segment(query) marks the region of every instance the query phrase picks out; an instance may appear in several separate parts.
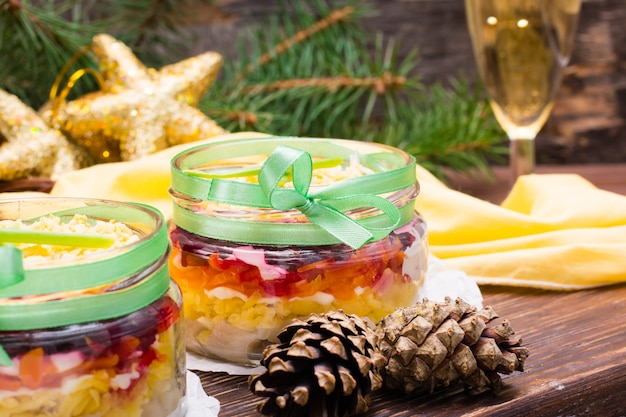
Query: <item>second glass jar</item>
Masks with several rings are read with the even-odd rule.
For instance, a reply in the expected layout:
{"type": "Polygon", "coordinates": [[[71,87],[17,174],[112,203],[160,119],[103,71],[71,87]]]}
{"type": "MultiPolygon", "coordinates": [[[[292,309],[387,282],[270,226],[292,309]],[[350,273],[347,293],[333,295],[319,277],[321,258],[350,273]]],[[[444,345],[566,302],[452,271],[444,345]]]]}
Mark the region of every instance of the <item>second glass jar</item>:
{"type": "Polygon", "coordinates": [[[173,227],[169,230],[172,247],[169,264],[170,274],[180,287],[184,297],[186,349],[198,354],[241,364],[257,364],[266,344],[275,343],[278,332],[292,320],[309,314],[340,310],[376,321],[396,308],[413,303],[427,269],[427,241],[426,224],[413,207],[419,188],[415,175],[415,162],[410,155],[389,146],[346,140],[273,137],[215,143],[189,149],[172,160],[173,227]]]}

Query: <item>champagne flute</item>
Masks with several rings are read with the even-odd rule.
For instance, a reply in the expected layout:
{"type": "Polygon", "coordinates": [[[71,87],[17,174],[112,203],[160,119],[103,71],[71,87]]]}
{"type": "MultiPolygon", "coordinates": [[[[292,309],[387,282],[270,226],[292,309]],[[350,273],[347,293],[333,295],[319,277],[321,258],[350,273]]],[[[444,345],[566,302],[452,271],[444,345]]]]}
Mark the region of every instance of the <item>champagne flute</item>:
{"type": "Polygon", "coordinates": [[[581,4],[581,0],[465,0],[466,17],[479,74],[486,89],[494,115],[510,140],[510,161],[512,181],[516,180],[518,176],[533,173],[535,166],[535,139],[550,114],[565,68],[572,52],[581,4]]]}

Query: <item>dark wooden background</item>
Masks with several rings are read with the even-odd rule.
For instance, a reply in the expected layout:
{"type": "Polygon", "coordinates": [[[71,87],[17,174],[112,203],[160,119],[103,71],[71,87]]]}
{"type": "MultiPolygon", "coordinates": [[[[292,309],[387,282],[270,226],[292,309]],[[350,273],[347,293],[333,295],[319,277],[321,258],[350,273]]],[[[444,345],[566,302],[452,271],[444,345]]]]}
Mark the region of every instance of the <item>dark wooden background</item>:
{"type": "MultiPolygon", "coordinates": [[[[626,162],[626,0],[583,0],[582,9],[574,52],[552,114],[537,141],[537,161],[546,164],[568,164],[602,162],[626,162]]],[[[364,23],[370,31],[380,31],[399,40],[403,53],[417,46],[421,59],[417,70],[427,85],[457,76],[462,72],[471,80],[475,80],[476,72],[466,25],[463,0],[369,0],[378,15],[365,18],[364,23]]],[[[228,47],[241,29],[251,22],[260,22],[279,10],[281,2],[277,0],[217,0],[215,7],[199,10],[196,19],[191,27],[197,38],[189,47],[189,54],[196,54],[209,50],[216,50],[228,57],[232,52],[228,47]]]]}

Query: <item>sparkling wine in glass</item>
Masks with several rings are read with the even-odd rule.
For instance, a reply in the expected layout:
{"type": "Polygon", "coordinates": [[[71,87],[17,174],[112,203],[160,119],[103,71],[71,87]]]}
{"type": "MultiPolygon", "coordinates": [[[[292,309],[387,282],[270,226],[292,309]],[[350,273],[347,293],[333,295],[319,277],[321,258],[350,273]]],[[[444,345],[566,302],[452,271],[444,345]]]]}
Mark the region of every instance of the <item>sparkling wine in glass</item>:
{"type": "Polygon", "coordinates": [[[533,173],[535,164],[534,140],[545,123],[553,106],[555,97],[561,82],[563,70],[570,60],[582,0],[465,0],[467,21],[479,73],[487,92],[495,116],[510,140],[510,157],[511,173],[514,181],[519,175],[533,173]]]}

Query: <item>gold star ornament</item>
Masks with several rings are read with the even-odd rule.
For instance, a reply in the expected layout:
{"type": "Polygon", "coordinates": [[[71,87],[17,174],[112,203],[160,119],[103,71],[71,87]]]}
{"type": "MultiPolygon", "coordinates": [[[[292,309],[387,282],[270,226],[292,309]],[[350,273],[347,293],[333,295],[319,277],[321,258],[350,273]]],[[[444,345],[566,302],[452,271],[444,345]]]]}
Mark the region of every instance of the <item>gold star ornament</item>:
{"type": "Polygon", "coordinates": [[[86,149],[97,163],[133,160],[171,146],[217,136],[227,132],[195,107],[214,81],[222,65],[222,57],[219,53],[208,52],[156,70],[143,65],[126,45],[106,34],[99,34],[93,38],[93,50],[102,74],[103,83],[101,90],[68,102],[56,99],[47,104],[40,112],[50,125],[56,127],[66,135],[68,139],[86,149]]]}
{"type": "Polygon", "coordinates": [[[31,177],[46,177],[53,178],[64,172],[80,168],[89,164],[89,160],[83,152],[70,143],[64,135],[47,124],[36,111],[21,101],[18,97],[0,89],[0,180],[9,181],[31,177]]]}

